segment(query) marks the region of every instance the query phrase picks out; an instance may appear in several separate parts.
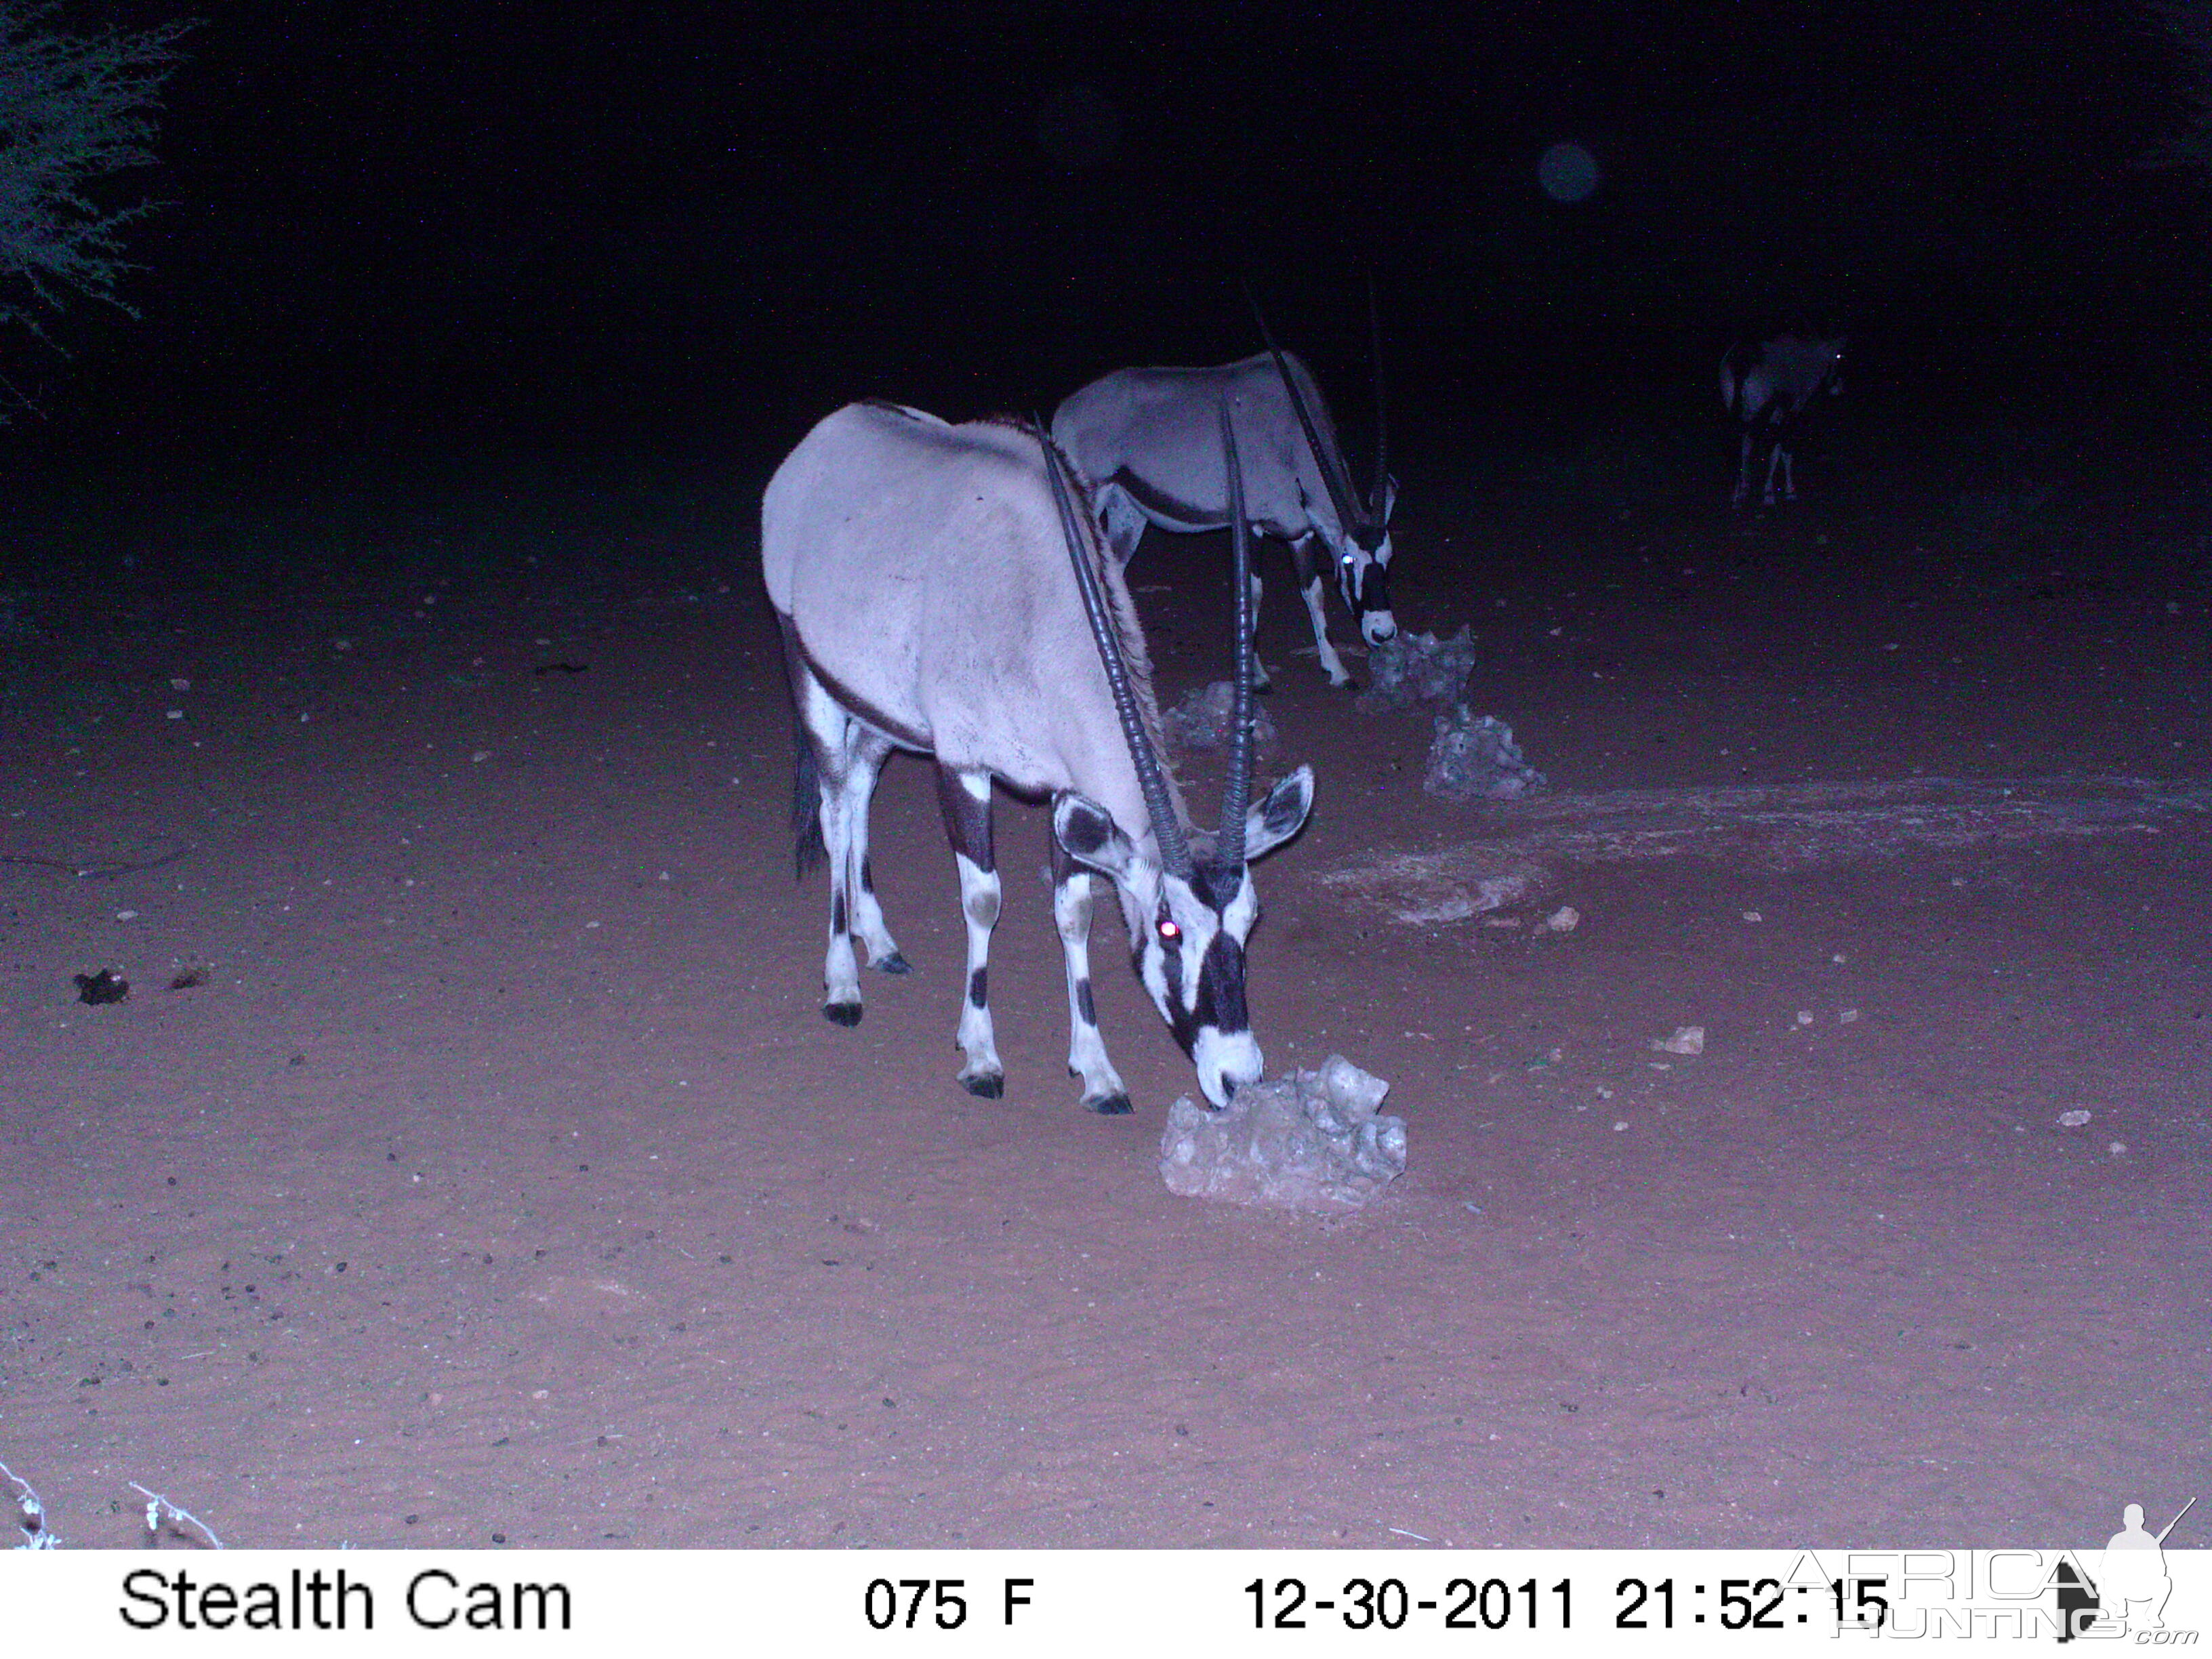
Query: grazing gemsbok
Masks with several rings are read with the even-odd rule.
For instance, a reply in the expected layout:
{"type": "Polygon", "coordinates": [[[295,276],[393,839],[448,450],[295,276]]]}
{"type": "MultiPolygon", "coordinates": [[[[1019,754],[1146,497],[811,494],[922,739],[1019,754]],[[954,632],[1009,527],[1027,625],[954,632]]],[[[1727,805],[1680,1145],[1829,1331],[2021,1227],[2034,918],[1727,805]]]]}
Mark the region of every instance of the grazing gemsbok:
{"type": "Polygon", "coordinates": [[[1759,344],[1741,343],[1729,349],[1721,368],[1721,386],[1724,404],[1741,432],[1741,459],[1732,502],[1741,507],[1749,495],[1755,447],[1769,452],[1763,500],[1767,507],[1777,504],[1776,471],[1782,471],[1784,499],[1795,501],[1793,456],[1788,444],[1790,429],[1820,394],[1841,392],[1840,367],[1844,341],[1782,336],[1759,344]]]}
{"type": "MultiPolygon", "coordinates": [[[[1397,633],[1388,589],[1395,487],[1387,471],[1377,330],[1377,449],[1374,491],[1364,500],[1356,492],[1328,410],[1305,363],[1277,346],[1261,320],[1268,352],[1218,367],[1129,368],[1115,371],[1072,394],[1054,412],[1053,435],[1093,489],[1105,534],[1123,564],[1134,554],[1147,521],[1171,532],[1212,532],[1231,521],[1217,410],[1230,404],[1243,456],[1253,528],[1290,543],[1322,666],[1334,686],[1352,682],[1328,635],[1317,548],[1332,559],[1340,594],[1368,644],[1382,644],[1397,633]]],[[[1264,690],[1269,680],[1262,665],[1255,683],[1264,690]]],[[[1256,611],[1261,583],[1251,582],[1256,611]]]]}
{"type": "MultiPolygon", "coordinates": [[[[1235,728],[1219,835],[1192,828],[1163,755],[1146,642],[1119,566],[1109,555],[1088,496],[1041,428],[995,419],[952,426],[920,410],[860,403],[823,419],[777,470],[766,491],[762,541],[765,585],[780,620],[799,731],[793,811],[803,869],[817,826],[832,878],[823,1014],[847,1026],[861,1018],[854,934],[878,969],[906,971],[873,891],[867,854],[869,799],[881,765],[895,748],[931,757],[968,925],[966,994],[957,1032],[964,1086],[991,1098],[1004,1086],[986,991],[989,935],[1000,908],[991,819],[992,782],[1050,798],[1054,915],[1064,950],[1071,1026],[1068,1062],[1092,1111],[1127,1113],[1130,1102],[1097,1032],[1089,975],[1090,872],[1109,878],[1121,901],[1138,977],[1195,1066],[1201,1091],[1217,1107],[1261,1073],[1262,1057],[1246,1017],[1244,947],[1259,907],[1248,866],[1298,831],[1311,809],[1313,775],[1303,765],[1251,806],[1252,686],[1249,597],[1241,606],[1235,728]]],[[[1239,578],[1249,565],[1243,532],[1235,537],[1239,578]]]]}

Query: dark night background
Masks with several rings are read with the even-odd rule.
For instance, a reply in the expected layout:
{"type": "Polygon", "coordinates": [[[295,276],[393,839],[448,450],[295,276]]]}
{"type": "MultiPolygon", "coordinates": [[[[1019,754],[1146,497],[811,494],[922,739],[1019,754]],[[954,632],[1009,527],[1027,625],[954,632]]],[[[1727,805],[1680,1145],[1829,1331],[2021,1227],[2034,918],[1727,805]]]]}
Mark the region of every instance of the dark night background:
{"type": "MultiPolygon", "coordinates": [[[[199,444],[343,450],[462,447],[775,457],[819,414],[856,395],[889,395],[959,416],[1049,404],[1091,374],[1127,362],[1220,362],[1255,344],[1236,284],[1249,279],[1334,388],[1347,429],[1365,428],[1364,281],[1382,290],[1403,453],[1448,422],[1455,441],[1717,421],[1712,366],[1737,334],[1797,325],[1850,331],[1855,410],[1899,419],[2195,422],[2205,377],[2207,206],[2192,169],[2143,165],[2185,132],[2199,67],[2144,9],[2121,3],[1507,4],[1348,8],[1100,4],[408,6],[230,2],[210,8],[170,88],[158,170],[132,183],[169,204],[133,237],[135,321],[82,305],[58,329],[70,363],[13,342],[10,371],[36,386],[48,419],[15,424],[16,447],[199,444]],[[1566,206],[1539,190],[1537,159],[1559,140],[1586,145],[1601,168],[1595,194],[1566,206]]],[[[137,6],[111,15],[141,26],[173,14],[137,6]]]]}

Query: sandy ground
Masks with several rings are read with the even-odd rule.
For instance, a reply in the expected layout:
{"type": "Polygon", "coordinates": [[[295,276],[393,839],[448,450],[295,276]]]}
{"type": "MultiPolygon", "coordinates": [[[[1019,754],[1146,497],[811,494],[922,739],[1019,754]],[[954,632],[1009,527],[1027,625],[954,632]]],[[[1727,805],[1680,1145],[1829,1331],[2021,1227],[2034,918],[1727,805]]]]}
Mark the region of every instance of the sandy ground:
{"type": "MultiPolygon", "coordinates": [[[[234,1543],[264,1546],[1558,1546],[2094,1543],[2137,1500],[2157,1524],[2212,1479],[2208,1448],[2208,975],[2206,610],[2188,520],[2121,507],[1906,501],[1878,488],[1789,517],[1549,506],[1542,483],[1406,480],[1400,611],[1415,627],[1477,630],[1477,708],[1508,720],[1552,789],[1524,806],[1451,806],[1421,793],[1427,716],[1370,714],[1320,684],[1277,562],[1261,646],[1279,679],[1267,767],[1316,766],[1316,821],[1263,866],[1250,994],[1272,1073],[1341,1052],[1389,1080],[1413,1146],[1408,1173],[1365,1212],[1324,1221],[1173,1197],[1155,1167],[1164,1110],[1193,1079],[1105,939],[1100,1019],[1138,1112],[1103,1121],[1077,1108],[1036,810],[1001,807],[1007,903],[991,964],[1006,1097],[974,1100],[954,1084],[961,945],[956,887],[925,768],[895,762],[878,799],[874,867],[913,976],[868,976],[856,1030],[819,1018],[823,884],[793,883],[785,820],[789,729],[742,479],[457,486],[422,478],[13,505],[0,852],[70,864],[173,860],[113,877],[0,865],[0,1459],[40,1489],[66,1543],[122,1546],[139,1535],[132,1480],[169,1494],[234,1543]],[[1502,869],[1532,884],[1506,908],[1437,921],[1502,869]],[[107,967],[129,979],[127,1001],[86,1006],[71,977],[107,967]],[[1580,927],[1540,936],[1531,924],[1566,903],[1580,927]],[[1652,1047],[1695,1024],[1701,1055],[1652,1047]]],[[[1152,539],[1133,572],[1170,697],[1220,674],[1227,585],[1217,542],[1152,539]]]]}

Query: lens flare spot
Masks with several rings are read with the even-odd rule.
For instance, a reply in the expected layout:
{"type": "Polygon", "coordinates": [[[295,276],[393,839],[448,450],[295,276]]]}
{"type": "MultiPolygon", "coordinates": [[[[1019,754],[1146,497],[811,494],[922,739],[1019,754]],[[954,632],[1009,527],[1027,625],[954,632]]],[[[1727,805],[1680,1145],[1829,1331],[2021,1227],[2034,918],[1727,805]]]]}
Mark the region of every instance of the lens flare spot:
{"type": "Polygon", "coordinates": [[[1596,161],[1586,148],[1572,142],[1562,141],[1547,147],[1539,161],[1538,179],[1546,194],[1553,199],[1564,204],[1580,203],[1594,194],[1601,176],[1596,161]]]}

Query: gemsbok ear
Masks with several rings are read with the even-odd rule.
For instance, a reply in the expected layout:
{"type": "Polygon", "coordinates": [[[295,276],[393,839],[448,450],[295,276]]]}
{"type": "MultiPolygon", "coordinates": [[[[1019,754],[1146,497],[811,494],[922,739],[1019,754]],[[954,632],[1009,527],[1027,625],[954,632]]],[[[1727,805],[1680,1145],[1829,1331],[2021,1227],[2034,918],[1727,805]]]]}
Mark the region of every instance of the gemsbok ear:
{"type": "Polygon", "coordinates": [[[1135,855],[1134,847],[1103,808],[1082,796],[1072,793],[1062,796],[1054,806],[1052,830],[1059,844],[1076,863],[1127,886],[1135,855]]]}
{"type": "Polygon", "coordinates": [[[1266,798],[1249,810],[1246,819],[1246,860],[1261,858],[1297,834],[1307,820],[1313,805],[1314,779],[1310,766],[1302,765],[1272,787],[1266,798]]]}

